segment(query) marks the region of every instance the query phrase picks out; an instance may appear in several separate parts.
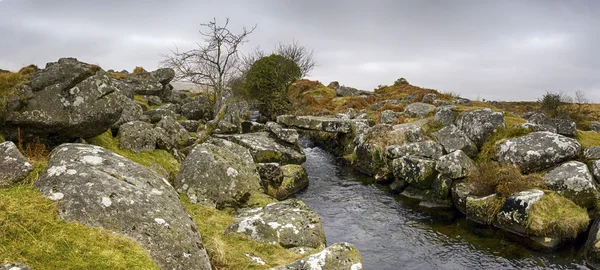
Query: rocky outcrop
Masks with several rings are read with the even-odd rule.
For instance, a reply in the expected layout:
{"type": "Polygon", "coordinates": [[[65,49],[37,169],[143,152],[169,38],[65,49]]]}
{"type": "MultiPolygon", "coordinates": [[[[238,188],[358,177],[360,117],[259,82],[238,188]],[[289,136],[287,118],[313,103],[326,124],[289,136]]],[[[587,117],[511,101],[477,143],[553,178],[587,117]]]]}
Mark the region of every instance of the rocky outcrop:
{"type": "Polygon", "coordinates": [[[142,115],[143,115],[143,111],[142,107],[133,100],[128,98],[124,96],[120,96],[121,102],[123,109],[120,118],[116,122],[112,124],[111,129],[118,130],[120,126],[126,123],[139,120],[142,115]]]}
{"type": "Polygon", "coordinates": [[[166,116],[161,119],[156,125],[155,129],[162,129],[158,138],[157,142],[157,146],[161,149],[169,150],[174,149],[179,149],[188,146],[192,143],[191,138],[187,130],[181,125],[172,117],[166,116]]]}
{"type": "Polygon", "coordinates": [[[527,235],[528,221],[530,207],[544,196],[544,191],[533,189],[516,193],[508,197],[497,215],[495,225],[508,231],[521,235],[527,235]]]}
{"type": "Polygon", "coordinates": [[[382,111],[380,115],[380,122],[384,124],[391,124],[397,121],[398,118],[397,113],[391,110],[384,110],[386,111],[382,111]]]}
{"type": "Polygon", "coordinates": [[[20,103],[6,115],[3,133],[9,139],[16,140],[18,128],[23,138],[28,139],[39,137],[43,140],[47,139],[57,142],[67,141],[78,138],[90,138],[100,135],[112,126],[120,118],[123,108],[121,101],[121,94],[114,80],[105,72],[96,66],[80,62],[73,58],[63,58],[55,63],[48,63],[45,68],[32,74],[27,84],[21,89],[24,98],[20,99],[20,103]]]}
{"type": "Polygon", "coordinates": [[[167,98],[171,96],[172,91],[172,87],[169,83],[174,78],[175,74],[173,70],[169,68],[163,68],[152,72],[132,73],[127,73],[123,72],[119,73],[113,73],[112,75],[117,81],[118,87],[124,95],[128,96],[129,98],[133,98],[133,94],[149,96],[157,96],[167,98]]]}
{"type": "Polygon", "coordinates": [[[300,191],[308,186],[309,182],[308,176],[305,169],[301,165],[291,164],[281,166],[276,163],[258,163],[258,171],[261,178],[261,184],[266,193],[267,194],[279,200],[283,200],[300,191]]]}
{"type": "Polygon", "coordinates": [[[491,109],[481,109],[479,110],[475,110],[462,113],[456,121],[456,126],[466,134],[469,139],[474,142],[476,146],[481,147],[494,132],[500,128],[505,128],[506,126],[505,120],[503,114],[499,112],[492,112],[491,109]]]}
{"type": "Polygon", "coordinates": [[[437,171],[435,169],[436,163],[434,160],[413,156],[405,156],[400,158],[399,158],[392,161],[392,168],[395,180],[398,181],[404,181],[405,185],[409,185],[419,189],[430,189],[437,175],[437,171]]]}
{"type": "Polygon", "coordinates": [[[346,243],[337,243],[330,246],[320,252],[301,259],[287,265],[274,268],[271,270],[304,270],[308,269],[315,270],[340,270],[344,269],[351,270],[362,270],[362,260],[359,251],[352,244],[346,243]]]}
{"type": "Polygon", "coordinates": [[[0,188],[3,187],[9,186],[22,180],[33,170],[33,167],[17,148],[17,147],[11,140],[6,142],[0,143],[0,188]]]}
{"type": "Polygon", "coordinates": [[[443,156],[438,159],[435,167],[438,172],[442,175],[451,179],[459,179],[468,176],[469,171],[475,166],[473,162],[462,150],[459,150],[443,156]]]}
{"type": "Polygon", "coordinates": [[[157,96],[146,96],[145,98],[148,104],[148,105],[153,106],[158,106],[162,104],[162,100],[157,96]]]}
{"type": "Polygon", "coordinates": [[[212,269],[197,228],[182,205],[176,192],[166,179],[151,170],[100,147],[82,144],[63,144],[52,151],[47,169],[35,185],[45,197],[58,202],[60,218],[69,221],[74,221],[94,227],[100,227],[132,238],[143,246],[160,268],[167,269],[212,269]]]}
{"type": "Polygon", "coordinates": [[[182,163],[180,171],[175,180],[174,185],[177,191],[187,195],[192,203],[200,203],[218,208],[231,207],[238,207],[246,203],[252,192],[260,191],[260,177],[252,157],[246,148],[226,140],[213,139],[208,142],[195,146],[182,163]]]}
{"type": "Polygon", "coordinates": [[[456,106],[441,106],[436,108],[434,117],[434,121],[438,122],[444,126],[448,126],[453,124],[457,117],[458,113],[457,111],[458,107],[456,106]]]}
{"type": "Polygon", "coordinates": [[[391,145],[386,147],[385,149],[388,159],[394,159],[399,158],[407,155],[411,155],[434,159],[438,159],[443,155],[444,151],[442,146],[434,141],[429,140],[420,142],[408,143],[400,145],[391,145]]]}
{"type": "Polygon", "coordinates": [[[529,117],[527,122],[521,126],[531,129],[531,130],[535,131],[547,131],[571,137],[575,137],[577,134],[576,123],[573,121],[567,119],[549,118],[543,113],[535,113],[529,117]]]}
{"type": "Polygon", "coordinates": [[[592,173],[594,177],[597,181],[600,181],[600,160],[597,160],[592,162],[592,173]]]}
{"type": "Polygon", "coordinates": [[[434,105],[418,102],[410,104],[405,108],[404,112],[408,117],[415,118],[424,118],[428,117],[430,113],[434,111],[436,107],[434,105]]]}
{"type": "Polygon", "coordinates": [[[433,135],[444,148],[448,153],[454,152],[458,150],[462,151],[470,157],[474,157],[477,153],[478,150],[476,146],[462,130],[453,125],[445,127],[438,131],[433,133],[433,135]]]}
{"type": "Polygon", "coordinates": [[[140,121],[134,121],[123,124],[119,129],[118,137],[119,137],[120,148],[125,149],[129,149],[137,153],[145,151],[150,151],[156,149],[156,145],[158,138],[161,134],[156,132],[152,124],[140,121]]]}
{"type": "Polygon", "coordinates": [[[584,208],[594,208],[598,199],[600,194],[596,183],[586,164],[576,161],[569,161],[549,171],[545,176],[545,182],[548,187],[561,195],[574,202],[578,205],[584,208]]]}
{"type": "Polygon", "coordinates": [[[500,162],[513,164],[519,168],[524,172],[528,172],[539,171],[553,166],[565,161],[573,159],[581,152],[581,144],[575,140],[561,135],[549,132],[535,132],[519,138],[509,139],[500,144],[497,149],[496,157],[500,162]]]}
{"type": "Polygon", "coordinates": [[[263,132],[267,131],[267,129],[264,124],[256,122],[248,121],[246,121],[241,123],[242,133],[248,133],[263,132]]]}
{"type": "Polygon", "coordinates": [[[360,119],[356,119],[352,120],[346,119],[333,118],[310,116],[301,116],[283,115],[277,117],[277,123],[281,124],[285,126],[309,130],[330,132],[337,133],[349,133],[353,132],[353,128],[357,122],[366,123],[368,124],[368,120],[360,119]]]}
{"type": "Polygon", "coordinates": [[[600,159],[600,146],[593,146],[586,148],[584,151],[584,157],[587,159],[592,160],[596,160],[600,159]]]}
{"type": "Polygon", "coordinates": [[[152,123],[156,123],[160,121],[165,117],[170,117],[176,119],[178,118],[174,112],[170,110],[162,109],[158,108],[156,109],[148,110],[144,112],[144,115],[149,117],[149,122],[152,123]]]}
{"type": "Polygon", "coordinates": [[[591,131],[600,132],[600,122],[599,122],[595,121],[597,122],[592,122],[590,125],[590,129],[591,131]]]}
{"type": "Polygon", "coordinates": [[[193,100],[183,104],[180,109],[182,115],[190,120],[212,120],[213,116],[213,102],[206,96],[202,95],[193,98],[193,100]]]}
{"type": "Polygon", "coordinates": [[[260,132],[258,133],[254,133],[230,135],[222,135],[220,137],[231,141],[249,149],[256,163],[268,163],[275,162],[283,165],[288,164],[303,164],[307,158],[300,148],[293,147],[279,143],[269,136],[269,134],[265,132],[260,132]]]}
{"type": "Polygon", "coordinates": [[[267,122],[265,126],[270,132],[272,134],[278,139],[286,143],[287,143],[294,145],[298,145],[299,135],[297,131],[293,129],[284,128],[280,125],[274,122],[267,122]]]}
{"type": "Polygon", "coordinates": [[[261,208],[248,209],[242,209],[237,216],[234,223],[227,228],[225,234],[240,233],[245,234],[252,239],[258,242],[272,244],[278,244],[286,248],[304,247],[313,248],[323,248],[325,245],[325,233],[319,217],[302,201],[294,199],[273,203],[261,208]]]}
{"type": "Polygon", "coordinates": [[[337,82],[333,82],[329,84],[330,88],[332,88],[336,90],[336,95],[339,97],[356,96],[367,95],[371,95],[374,93],[372,92],[363,90],[359,90],[355,88],[350,87],[341,85],[337,82]]]}
{"type": "Polygon", "coordinates": [[[600,219],[596,218],[593,223],[589,231],[588,235],[587,240],[584,247],[584,252],[586,260],[586,263],[590,266],[595,269],[600,269],[600,219]]]}
{"type": "Polygon", "coordinates": [[[188,132],[198,132],[198,130],[201,124],[199,121],[195,120],[185,120],[178,123],[185,128],[188,132]]]}

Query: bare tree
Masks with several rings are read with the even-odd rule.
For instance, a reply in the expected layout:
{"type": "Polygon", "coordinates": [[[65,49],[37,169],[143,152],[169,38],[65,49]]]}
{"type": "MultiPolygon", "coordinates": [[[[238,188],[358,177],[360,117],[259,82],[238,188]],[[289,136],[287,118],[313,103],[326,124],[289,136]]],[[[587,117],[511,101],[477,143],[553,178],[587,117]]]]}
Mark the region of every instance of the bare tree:
{"type": "Polygon", "coordinates": [[[203,43],[196,43],[197,48],[181,53],[177,47],[168,54],[161,55],[163,58],[162,65],[173,69],[176,74],[176,79],[191,82],[208,88],[214,91],[216,96],[215,113],[215,119],[209,122],[205,131],[205,136],[201,137],[200,141],[204,140],[211,134],[225,114],[227,110],[227,99],[231,97],[231,94],[227,87],[229,81],[237,75],[240,69],[240,62],[239,47],[248,41],[247,37],[255,30],[256,26],[250,29],[243,27],[242,33],[233,33],[228,29],[229,23],[228,17],[223,25],[218,24],[216,18],[209,22],[201,25],[202,29],[199,32],[203,38],[203,43]]]}

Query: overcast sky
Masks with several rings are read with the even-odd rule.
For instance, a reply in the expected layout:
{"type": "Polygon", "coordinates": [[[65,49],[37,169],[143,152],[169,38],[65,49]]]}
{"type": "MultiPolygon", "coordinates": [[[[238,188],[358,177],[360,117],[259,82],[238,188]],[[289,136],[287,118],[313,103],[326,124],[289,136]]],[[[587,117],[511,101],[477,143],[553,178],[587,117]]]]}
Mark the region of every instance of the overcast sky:
{"type": "Polygon", "coordinates": [[[314,49],[318,65],[309,77],[325,83],[336,80],[345,85],[371,90],[380,84],[392,84],[398,77],[405,77],[412,84],[445,92],[456,92],[468,98],[484,98],[490,100],[535,100],[547,91],[584,91],[590,100],[600,104],[600,1],[465,1],[402,1],[398,0],[382,1],[285,1],[281,0],[223,1],[178,0],[160,1],[104,0],[100,1],[64,0],[0,0],[0,68],[13,70],[31,63],[42,66],[61,57],[75,57],[82,61],[101,65],[105,69],[131,69],[137,65],[154,70],[161,58],[158,54],[167,52],[176,44],[181,49],[187,49],[200,39],[198,34],[199,24],[213,19],[230,18],[232,30],[237,31],[244,25],[257,27],[243,50],[248,51],[257,46],[269,50],[279,41],[289,42],[294,39],[314,49]]]}

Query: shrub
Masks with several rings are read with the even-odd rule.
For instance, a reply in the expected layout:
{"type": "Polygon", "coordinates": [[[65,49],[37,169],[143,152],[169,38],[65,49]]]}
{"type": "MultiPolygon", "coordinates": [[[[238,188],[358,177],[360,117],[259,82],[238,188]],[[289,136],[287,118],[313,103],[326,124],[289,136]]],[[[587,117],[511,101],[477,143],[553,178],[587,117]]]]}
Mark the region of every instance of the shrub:
{"type": "Polygon", "coordinates": [[[394,85],[402,85],[409,84],[409,82],[404,78],[401,78],[397,79],[394,83],[394,85]]]}
{"type": "Polygon", "coordinates": [[[133,70],[133,72],[131,73],[135,74],[139,74],[147,72],[144,68],[140,66],[136,66],[133,70]]]}
{"type": "Polygon", "coordinates": [[[509,165],[502,166],[494,162],[484,162],[482,163],[478,163],[470,172],[467,181],[470,185],[471,193],[476,196],[487,196],[496,193],[503,197],[507,197],[512,194],[522,191],[534,188],[544,188],[544,181],[542,177],[536,174],[522,175],[517,168],[509,165]]]}
{"type": "Polygon", "coordinates": [[[290,109],[287,93],[288,87],[301,76],[301,71],[298,65],[292,61],[282,56],[273,54],[267,57],[261,58],[255,62],[248,71],[244,83],[244,87],[250,96],[257,99],[260,103],[260,109],[262,114],[273,119],[279,114],[284,112],[290,109]]]}
{"type": "Polygon", "coordinates": [[[40,69],[35,65],[31,64],[31,65],[21,68],[18,72],[19,74],[24,75],[29,75],[33,73],[34,73],[40,69]]]}

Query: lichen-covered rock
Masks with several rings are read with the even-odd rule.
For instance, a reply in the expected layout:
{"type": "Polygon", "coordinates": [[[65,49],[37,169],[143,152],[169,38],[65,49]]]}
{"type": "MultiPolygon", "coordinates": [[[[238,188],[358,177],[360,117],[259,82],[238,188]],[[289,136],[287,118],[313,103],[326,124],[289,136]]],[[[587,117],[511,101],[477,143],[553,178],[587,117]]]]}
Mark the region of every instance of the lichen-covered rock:
{"type": "Polygon", "coordinates": [[[384,124],[391,124],[398,120],[397,113],[391,110],[384,110],[386,111],[382,111],[380,115],[380,122],[384,124]]]}
{"type": "Polygon", "coordinates": [[[461,130],[474,142],[476,146],[481,147],[496,130],[500,128],[505,128],[506,126],[505,120],[503,114],[499,112],[494,112],[487,108],[485,109],[475,110],[462,113],[457,119],[456,122],[457,127],[461,130]]]}
{"type": "Polygon", "coordinates": [[[162,104],[162,100],[157,96],[146,96],[145,98],[148,104],[148,105],[153,106],[158,106],[162,104]]]}
{"type": "Polygon", "coordinates": [[[428,117],[430,113],[434,111],[436,107],[433,105],[420,102],[410,104],[405,108],[404,112],[408,117],[415,118],[424,118],[428,117]]]}
{"type": "Polygon", "coordinates": [[[123,108],[120,118],[114,123],[113,123],[111,127],[113,130],[117,130],[121,125],[129,122],[136,121],[143,115],[143,111],[142,107],[133,100],[125,97],[124,95],[120,97],[123,108]]]}
{"type": "Polygon", "coordinates": [[[405,130],[395,130],[392,126],[384,124],[380,124],[369,128],[355,140],[356,145],[355,149],[356,159],[354,163],[357,169],[366,174],[373,175],[384,173],[388,170],[386,154],[385,148],[390,145],[401,145],[408,141],[408,134],[410,133],[405,130]]]}
{"type": "Polygon", "coordinates": [[[51,136],[54,142],[61,141],[68,141],[78,138],[90,138],[100,135],[112,126],[119,118],[123,109],[121,102],[121,93],[116,86],[113,79],[98,67],[78,61],[73,58],[62,58],[56,63],[48,63],[46,67],[32,74],[28,83],[24,88],[28,88],[30,94],[21,100],[19,105],[7,113],[2,133],[9,139],[16,140],[20,131],[21,137],[27,140],[37,137],[43,140],[51,136]]]}
{"type": "Polygon", "coordinates": [[[600,181],[600,160],[597,160],[592,162],[592,173],[594,177],[597,181],[600,181]]]}
{"type": "Polygon", "coordinates": [[[421,101],[422,103],[426,103],[430,104],[434,103],[432,102],[437,99],[437,95],[433,93],[427,93],[429,94],[424,95],[421,101]]]}
{"type": "MultiPolygon", "coordinates": [[[[279,167],[282,173],[283,178],[279,185],[269,185],[267,188],[267,194],[279,200],[283,200],[300,191],[308,186],[309,182],[308,176],[305,170],[302,166],[294,164],[290,164],[279,167]]],[[[269,181],[270,183],[274,183],[276,181],[269,181]]]]}
{"type": "Polygon", "coordinates": [[[181,168],[174,182],[174,186],[178,192],[188,195],[192,203],[200,203],[218,208],[231,207],[238,207],[248,200],[252,192],[260,191],[260,177],[252,157],[246,148],[226,140],[212,139],[210,141],[194,147],[182,163],[181,168]]]}
{"type": "Polygon", "coordinates": [[[284,176],[281,167],[278,163],[259,163],[255,165],[257,165],[257,169],[260,176],[261,181],[261,185],[266,192],[268,190],[269,186],[274,187],[279,187],[283,181],[284,176]]]}
{"type": "Polygon", "coordinates": [[[188,132],[198,132],[198,130],[200,126],[200,122],[196,120],[185,120],[178,123],[185,128],[188,132]]]}
{"type": "Polygon", "coordinates": [[[306,269],[315,270],[362,270],[362,259],[358,250],[352,244],[346,243],[337,243],[328,247],[320,252],[301,259],[287,265],[274,268],[270,270],[308,270],[306,269]]]}
{"type": "Polygon", "coordinates": [[[193,120],[211,120],[213,115],[213,111],[212,106],[207,100],[201,99],[197,99],[184,104],[183,104],[180,109],[181,114],[188,119],[193,120]]]}
{"type": "Polygon", "coordinates": [[[157,142],[157,146],[162,149],[170,150],[174,148],[179,149],[187,146],[192,143],[191,138],[187,130],[173,118],[169,116],[165,116],[156,124],[156,128],[161,128],[165,131],[163,136],[159,136],[157,142]]]}
{"type": "Polygon", "coordinates": [[[420,189],[430,189],[437,175],[435,168],[436,164],[434,160],[413,156],[406,156],[399,158],[392,161],[392,168],[395,179],[403,179],[407,184],[420,189]]]}
{"type": "Polygon", "coordinates": [[[470,189],[469,184],[463,181],[452,185],[451,192],[453,203],[458,210],[462,213],[466,215],[466,205],[467,199],[470,193],[470,189]]]}
{"type": "Polygon", "coordinates": [[[159,135],[152,124],[140,121],[133,121],[124,124],[120,126],[118,133],[120,148],[125,149],[129,149],[137,153],[156,149],[156,145],[159,135]]]}
{"type": "Polygon", "coordinates": [[[590,125],[590,129],[591,131],[600,132],[600,122],[599,122],[595,121],[597,122],[592,122],[590,125]]]}
{"type": "Polygon", "coordinates": [[[545,114],[541,113],[534,113],[529,117],[527,122],[521,126],[523,126],[534,131],[546,131],[556,133],[567,136],[572,137],[576,136],[576,123],[573,121],[565,119],[561,119],[555,118],[549,119],[545,114]]]}
{"type": "Polygon", "coordinates": [[[463,151],[467,156],[472,157],[476,155],[478,150],[476,146],[462,130],[453,125],[451,125],[441,129],[438,131],[433,133],[433,135],[444,148],[446,152],[450,153],[459,150],[463,151]]]}
{"type": "Polygon", "coordinates": [[[283,115],[277,117],[277,123],[288,127],[292,127],[310,130],[330,132],[339,133],[349,133],[353,132],[353,127],[356,122],[361,122],[368,123],[368,120],[364,119],[353,119],[355,120],[334,118],[311,116],[301,116],[283,115]]]}
{"type": "Polygon", "coordinates": [[[569,161],[549,171],[544,178],[547,186],[551,189],[580,206],[584,208],[594,208],[600,194],[596,183],[586,164],[576,161],[569,161]]]}
{"type": "Polygon", "coordinates": [[[239,233],[245,234],[257,242],[266,243],[275,245],[278,244],[286,248],[302,247],[317,248],[323,248],[325,245],[325,233],[320,219],[304,202],[294,199],[269,204],[265,207],[250,209],[241,209],[235,219],[235,222],[227,228],[226,234],[239,233]]]}
{"type": "Polygon", "coordinates": [[[172,103],[168,103],[160,106],[157,108],[160,109],[169,110],[175,113],[175,114],[179,114],[181,111],[181,105],[172,103]]]}
{"type": "Polygon", "coordinates": [[[432,190],[432,194],[435,198],[442,199],[447,199],[450,197],[452,184],[453,180],[447,177],[440,174],[438,174],[438,175],[434,181],[433,181],[431,189],[432,190]]]}
{"type": "Polygon", "coordinates": [[[544,195],[543,191],[536,189],[532,189],[530,190],[522,191],[509,196],[504,203],[496,217],[496,221],[494,225],[511,232],[522,235],[527,235],[527,231],[529,212],[531,205],[540,200],[544,195]]]}
{"type": "Polygon", "coordinates": [[[248,133],[263,132],[267,131],[267,130],[264,124],[256,122],[248,121],[246,121],[241,123],[242,131],[242,133],[248,133]]]}
{"type": "Polygon", "coordinates": [[[460,105],[471,106],[473,105],[471,100],[464,98],[460,97],[456,97],[453,101],[452,103],[455,104],[460,105]]]}
{"type": "Polygon", "coordinates": [[[456,151],[451,153],[443,156],[438,159],[436,163],[436,170],[441,174],[451,179],[458,179],[466,177],[468,175],[469,171],[474,165],[473,161],[461,150],[456,151]]]}
{"type": "Polygon", "coordinates": [[[466,218],[481,224],[491,224],[495,217],[491,215],[489,210],[496,201],[498,196],[496,194],[492,194],[492,195],[481,197],[468,196],[466,200],[466,218]]]}
{"type": "Polygon", "coordinates": [[[0,264],[0,270],[29,270],[32,268],[30,268],[26,265],[19,263],[2,263],[4,264],[0,264]]]}
{"type": "Polygon", "coordinates": [[[391,145],[386,147],[385,150],[388,158],[393,159],[399,158],[403,156],[410,155],[418,156],[427,158],[436,159],[440,158],[443,154],[443,147],[439,144],[433,141],[429,140],[427,141],[417,142],[400,145],[391,145]]]}
{"type": "Polygon", "coordinates": [[[456,119],[458,114],[457,109],[459,108],[456,106],[451,106],[453,105],[449,106],[441,106],[436,108],[434,117],[434,121],[440,123],[444,126],[448,126],[453,124],[456,119]]]}
{"type": "Polygon", "coordinates": [[[425,137],[423,132],[422,127],[426,122],[425,119],[414,122],[395,125],[394,124],[393,129],[401,132],[405,135],[401,136],[404,138],[406,142],[419,142],[423,141],[425,137]]]}
{"type": "Polygon", "coordinates": [[[230,135],[225,135],[221,137],[245,147],[249,149],[256,163],[268,163],[275,162],[283,165],[288,164],[302,164],[306,160],[306,156],[300,148],[293,147],[279,143],[269,136],[269,134],[265,132],[260,132],[258,133],[254,133],[230,135]]]}
{"type": "Polygon", "coordinates": [[[596,160],[600,159],[600,146],[593,146],[586,148],[584,151],[584,157],[587,159],[592,160],[596,160]]]}
{"type": "Polygon", "coordinates": [[[33,167],[17,148],[17,147],[11,140],[6,142],[0,143],[0,187],[5,187],[11,185],[20,181],[24,179],[33,169],[33,167]]]}
{"type": "Polygon", "coordinates": [[[509,139],[500,144],[497,149],[496,157],[500,162],[513,164],[519,168],[522,172],[528,172],[539,171],[553,166],[565,161],[576,158],[581,151],[581,144],[574,139],[550,132],[536,132],[517,138],[509,139]]]}
{"type": "Polygon", "coordinates": [[[150,122],[152,123],[156,123],[160,121],[165,117],[170,117],[175,119],[177,118],[175,113],[174,112],[170,110],[162,109],[157,108],[157,109],[148,110],[144,112],[144,115],[146,115],[150,118],[150,122]]]}
{"type": "Polygon", "coordinates": [[[209,260],[196,226],[183,206],[178,195],[166,179],[149,169],[98,146],[79,144],[64,144],[54,149],[50,157],[48,167],[35,185],[45,197],[58,202],[60,218],[69,221],[74,221],[94,227],[100,227],[129,237],[140,243],[159,266],[164,269],[211,269],[209,260]]]}
{"type": "Polygon", "coordinates": [[[589,231],[586,242],[584,248],[584,252],[586,260],[586,263],[594,269],[600,269],[600,219],[596,218],[593,223],[589,231]]]}
{"type": "Polygon", "coordinates": [[[298,132],[296,130],[292,129],[284,128],[280,125],[274,122],[267,122],[265,126],[275,137],[284,142],[296,145],[298,144],[299,136],[298,132]]]}

